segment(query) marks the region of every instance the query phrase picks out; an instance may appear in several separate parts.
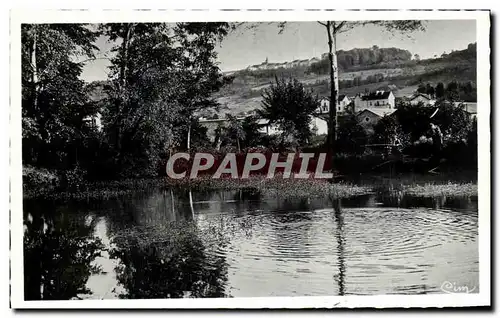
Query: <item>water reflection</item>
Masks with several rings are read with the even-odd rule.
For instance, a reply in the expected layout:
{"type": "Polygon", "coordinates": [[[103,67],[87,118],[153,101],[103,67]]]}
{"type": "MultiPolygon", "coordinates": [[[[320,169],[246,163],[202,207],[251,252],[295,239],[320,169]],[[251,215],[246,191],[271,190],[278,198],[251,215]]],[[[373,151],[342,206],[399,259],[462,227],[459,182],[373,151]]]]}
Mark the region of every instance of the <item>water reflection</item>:
{"type": "Polygon", "coordinates": [[[339,288],[338,295],[342,296],[345,295],[345,277],[346,273],[345,260],[345,243],[344,222],[344,218],[342,212],[341,201],[342,200],[338,199],[333,201],[334,214],[337,228],[336,235],[337,242],[338,246],[338,268],[339,266],[338,275],[338,282],[339,288]]]}
{"type": "Polygon", "coordinates": [[[169,298],[192,297],[224,297],[226,267],[223,257],[210,257],[206,255],[206,249],[199,231],[192,223],[178,222],[159,227],[142,229],[135,229],[114,239],[115,248],[110,253],[112,258],[120,259],[120,265],[116,270],[118,274],[118,280],[126,292],[120,296],[124,298],[169,298]]]}
{"type": "Polygon", "coordinates": [[[313,198],[287,199],[265,197],[258,192],[246,190],[201,192],[165,190],[108,200],[58,204],[39,201],[24,201],[25,235],[25,299],[45,299],[223,297],[376,294],[414,294],[440,292],[440,285],[446,280],[459,284],[478,284],[477,230],[477,198],[423,198],[405,195],[397,191],[379,191],[373,194],[339,200],[313,198]]]}
{"type": "Polygon", "coordinates": [[[95,223],[95,219],[84,214],[78,214],[76,210],[70,211],[62,207],[58,207],[46,202],[39,202],[25,201],[24,206],[25,225],[24,238],[24,271],[25,275],[24,286],[26,300],[52,300],[71,299],[92,292],[85,286],[91,274],[98,274],[100,269],[91,263],[98,256],[104,247],[99,238],[93,236],[95,223]]]}

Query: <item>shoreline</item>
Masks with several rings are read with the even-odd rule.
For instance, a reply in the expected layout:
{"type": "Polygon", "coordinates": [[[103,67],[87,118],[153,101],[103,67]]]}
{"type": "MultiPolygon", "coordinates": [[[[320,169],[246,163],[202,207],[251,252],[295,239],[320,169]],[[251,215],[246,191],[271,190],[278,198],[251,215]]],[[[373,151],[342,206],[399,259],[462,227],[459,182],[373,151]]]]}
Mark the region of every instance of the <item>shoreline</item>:
{"type": "Polygon", "coordinates": [[[74,200],[105,200],[132,194],[157,190],[174,189],[189,189],[197,191],[253,190],[269,196],[277,196],[286,198],[301,197],[320,197],[340,199],[365,195],[379,191],[400,192],[407,195],[422,197],[437,197],[441,196],[460,197],[473,197],[478,195],[477,180],[452,180],[441,176],[406,174],[395,176],[386,176],[378,174],[364,176],[358,179],[354,178],[334,183],[324,179],[285,179],[278,175],[273,178],[267,178],[263,175],[252,176],[247,179],[233,179],[229,178],[213,179],[207,176],[194,179],[184,179],[176,180],[164,178],[144,179],[132,179],[92,182],[85,182],[79,185],[76,191],[63,191],[24,189],[23,200],[35,199],[74,200]]]}

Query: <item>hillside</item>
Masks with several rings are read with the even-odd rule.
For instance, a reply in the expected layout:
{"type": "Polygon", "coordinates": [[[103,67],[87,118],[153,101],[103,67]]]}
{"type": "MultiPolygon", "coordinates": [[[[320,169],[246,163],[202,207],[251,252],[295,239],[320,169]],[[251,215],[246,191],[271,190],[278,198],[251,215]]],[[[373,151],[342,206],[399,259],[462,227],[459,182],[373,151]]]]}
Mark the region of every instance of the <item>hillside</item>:
{"type": "MultiPolygon", "coordinates": [[[[352,95],[373,90],[391,90],[398,97],[411,95],[421,83],[435,85],[439,82],[448,83],[452,81],[463,82],[472,82],[474,87],[476,83],[476,43],[470,43],[466,49],[451,52],[434,58],[421,60],[411,59],[412,55],[409,51],[395,48],[384,48],[372,47],[338,52],[339,68],[339,83],[342,94],[352,95]]],[[[327,55],[323,54],[320,60],[314,58],[301,65],[293,66],[293,61],[289,63],[280,63],[285,67],[277,67],[275,63],[260,64],[251,66],[243,70],[236,71],[229,74],[233,79],[232,83],[224,87],[215,96],[220,104],[219,116],[227,113],[236,114],[250,111],[260,106],[262,90],[269,86],[274,80],[274,76],[295,77],[320,96],[329,96],[329,88],[327,55]]]]}

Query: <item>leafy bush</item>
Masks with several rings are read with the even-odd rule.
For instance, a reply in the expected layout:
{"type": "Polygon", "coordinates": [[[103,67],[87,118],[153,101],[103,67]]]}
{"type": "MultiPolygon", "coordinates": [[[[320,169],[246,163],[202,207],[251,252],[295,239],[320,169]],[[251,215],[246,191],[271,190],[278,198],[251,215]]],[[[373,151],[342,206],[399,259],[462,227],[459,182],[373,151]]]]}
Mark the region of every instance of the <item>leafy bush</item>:
{"type": "Polygon", "coordinates": [[[60,183],[60,179],[55,172],[45,169],[41,168],[37,168],[30,166],[24,166],[23,169],[23,191],[28,192],[41,192],[50,191],[54,190],[59,187],[60,183]]]}
{"type": "Polygon", "coordinates": [[[70,170],[66,170],[61,173],[61,187],[67,190],[72,191],[76,191],[80,189],[85,181],[86,173],[80,166],[76,166],[76,167],[70,170]]]}
{"type": "Polygon", "coordinates": [[[364,152],[365,148],[368,138],[364,128],[359,124],[354,115],[348,115],[343,118],[342,122],[339,126],[338,130],[337,141],[336,140],[338,151],[345,153],[356,154],[361,154],[364,152]]]}

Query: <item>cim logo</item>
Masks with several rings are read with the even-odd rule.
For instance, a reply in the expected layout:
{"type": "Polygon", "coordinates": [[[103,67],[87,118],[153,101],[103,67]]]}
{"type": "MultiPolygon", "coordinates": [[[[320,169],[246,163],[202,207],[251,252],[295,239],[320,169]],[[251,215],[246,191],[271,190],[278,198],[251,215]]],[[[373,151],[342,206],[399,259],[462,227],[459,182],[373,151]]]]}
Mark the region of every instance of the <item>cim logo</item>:
{"type": "Polygon", "coordinates": [[[464,285],[459,285],[453,282],[448,281],[444,281],[441,286],[441,290],[446,293],[450,294],[465,293],[471,293],[475,291],[477,286],[473,286],[471,289],[470,286],[464,285]]]}

